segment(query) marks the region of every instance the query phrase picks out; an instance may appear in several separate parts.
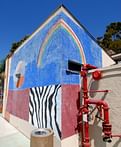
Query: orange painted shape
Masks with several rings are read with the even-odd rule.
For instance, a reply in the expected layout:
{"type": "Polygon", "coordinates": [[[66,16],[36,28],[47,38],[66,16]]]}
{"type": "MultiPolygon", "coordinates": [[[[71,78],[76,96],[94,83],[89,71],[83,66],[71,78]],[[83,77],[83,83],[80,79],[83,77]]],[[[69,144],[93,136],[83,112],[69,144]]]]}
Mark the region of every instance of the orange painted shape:
{"type": "Polygon", "coordinates": [[[0,113],[2,113],[3,107],[2,103],[1,105],[0,103],[0,113]]]}
{"type": "Polygon", "coordinates": [[[17,88],[20,88],[23,84],[24,80],[24,76],[21,75],[18,79],[16,85],[17,88]]]}

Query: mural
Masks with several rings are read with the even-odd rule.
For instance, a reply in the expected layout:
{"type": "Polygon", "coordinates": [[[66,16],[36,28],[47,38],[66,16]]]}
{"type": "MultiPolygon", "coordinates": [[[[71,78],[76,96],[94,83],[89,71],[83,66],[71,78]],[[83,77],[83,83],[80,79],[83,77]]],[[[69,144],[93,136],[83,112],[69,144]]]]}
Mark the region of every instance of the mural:
{"type": "Polygon", "coordinates": [[[18,88],[22,90],[29,87],[35,87],[48,85],[59,84],[78,84],[79,82],[79,77],[76,75],[67,75],[66,72],[67,67],[68,63],[68,60],[74,60],[81,63],[89,63],[97,66],[100,67],[102,66],[102,54],[101,49],[93,39],[85,32],[83,28],[72,21],[64,12],[60,12],[60,13],[56,15],[53,19],[34,35],[33,36],[32,38],[28,40],[24,46],[20,47],[17,51],[12,57],[11,64],[10,77],[9,88],[12,89],[18,90],[14,83],[15,76],[16,75],[12,74],[16,72],[17,65],[20,61],[24,63],[25,67],[25,71],[24,80],[25,82],[18,88]],[[34,77],[39,77],[35,79],[34,77]],[[49,75],[48,73],[49,70],[49,75]]]}
{"type": "Polygon", "coordinates": [[[77,36],[76,35],[66,22],[62,19],[60,19],[60,20],[56,22],[48,32],[46,36],[44,41],[43,42],[41,47],[40,50],[38,61],[38,65],[41,65],[42,57],[44,50],[48,44],[49,41],[51,40],[52,36],[57,30],[62,29],[69,35],[66,35],[67,38],[69,36],[77,46],[77,47],[79,50],[80,56],[80,60],[81,58],[83,63],[87,62],[85,60],[85,56],[83,51],[82,46],[77,36]]]}
{"type": "Polygon", "coordinates": [[[57,135],[59,139],[61,136],[61,108],[60,110],[61,104],[61,86],[59,85],[52,85],[48,86],[40,87],[35,87],[30,89],[30,93],[29,112],[29,122],[31,123],[35,126],[39,128],[50,128],[55,131],[56,137],[57,135]]]}
{"type": "Polygon", "coordinates": [[[70,136],[75,134],[75,128],[77,124],[77,120],[76,116],[77,108],[76,102],[78,98],[78,93],[80,85],[80,76],[77,74],[67,74],[68,64],[68,60],[72,60],[76,61],[80,63],[85,63],[92,64],[98,67],[102,67],[102,50],[91,36],[72,16],[67,10],[61,7],[26,41],[23,45],[19,47],[11,57],[9,77],[8,86],[7,106],[6,111],[15,116],[25,120],[37,127],[48,127],[54,130],[56,137],[62,139],[70,136]]]}
{"type": "Polygon", "coordinates": [[[18,88],[21,87],[24,81],[25,67],[25,62],[21,61],[20,60],[17,66],[13,77],[14,85],[15,86],[18,88]]]}
{"type": "Polygon", "coordinates": [[[80,85],[62,85],[62,111],[61,109],[62,117],[62,139],[66,138],[73,135],[77,133],[77,116],[79,108],[80,104],[79,106],[80,100],[80,85]]]}
{"type": "Polygon", "coordinates": [[[28,121],[29,119],[29,89],[24,89],[26,90],[18,91],[9,90],[8,95],[7,102],[7,106],[6,111],[7,111],[11,114],[20,118],[28,121]]]}

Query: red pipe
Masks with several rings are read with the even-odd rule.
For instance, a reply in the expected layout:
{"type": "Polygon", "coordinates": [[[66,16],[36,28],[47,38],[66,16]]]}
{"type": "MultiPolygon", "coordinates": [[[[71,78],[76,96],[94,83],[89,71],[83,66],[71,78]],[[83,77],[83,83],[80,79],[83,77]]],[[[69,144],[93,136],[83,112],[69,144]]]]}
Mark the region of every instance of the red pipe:
{"type": "MultiPolygon", "coordinates": [[[[83,64],[85,65],[81,65],[81,68],[78,69],[77,71],[81,70],[80,74],[81,74],[82,79],[82,83],[83,87],[82,86],[83,94],[83,98],[82,105],[79,110],[77,121],[78,121],[78,125],[77,128],[80,133],[80,129],[81,130],[82,136],[82,147],[91,147],[89,133],[89,127],[88,116],[90,115],[89,112],[89,108],[88,110],[89,104],[95,104],[99,111],[100,115],[100,119],[104,120],[103,121],[102,125],[103,129],[104,130],[102,130],[104,134],[103,139],[106,142],[111,142],[111,138],[114,137],[120,137],[121,139],[121,135],[112,135],[112,126],[110,125],[109,118],[109,107],[107,103],[103,100],[97,99],[89,99],[88,97],[88,93],[99,92],[108,92],[111,90],[92,90],[88,91],[87,84],[87,76],[88,70],[95,69],[98,67],[88,64],[83,64]]],[[[92,76],[94,80],[100,80],[102,76],[101,73],[101,71],[97,70],[93,72],[92,76]]],[[[80,67],[80,64],[79,66],[80,67]]]]}
{"type": "Polygon", "coordinates": [[[121,135],[111,135],[111,137],[117,137],[121,138],[121,135]]]}
{"type": "Polygon", "coordinates": [[[89,112],[88,107],[89,104],[94,104],[98,106],[101,106],[104,112],[104,119],[103,126],[104,138],[105,140],[111,138],[111,125],[109,123],[109,109],[108,105],[105,101],[101,100],[97,100],[91,99],[88,98],[88,92],[108,92],[108,90],[94,91],[88,91],[87,84],[87,76],[88,70],[93,69],[94,69],[98,68],[94,66],[89,64],[84,64],[81,71],[81,76],[83,77],[82,81],[83,87],[83,104],[82,108],[84,108],[80,110],[82,119],[82,129],[81,127],[82,133],[82,147],[91,147],[89,133],[89,124],[87,119],[87,121],[83,121],[83,115],[84,115],[88,116],[89,112]]]}
{"type": "Polygon", "coordinates": [[[112,90],[92,90],[88,91],[89,93],[102,92],[110,92],[112,90]]]}
{"type": "Polygon", "coordinates": [[[94,104],[98,106],[104,106],[102,107],[104,114],[104,122],[102,124],[104,136],[103,137],[106,142],[107,139],[107,142],[111,142],[111,139],[112,135],[111,137],[112,133],[112,127],[109,122],[109,107],[107,103],[108,102],[103,101],[105,100],[102,100],[98,99],[100,100],[94,99],[87,99],[86,102],[88,104],[94,104]]]}
{"type": "Polygon", "coordinates": [[[84,64],[84,66],[83,67],[87,70],[96,69],[97,67],[90,64],[84,64]]]}
{"type": "Polygon", "coordinates": [[[109,123],[109,107],[107,103],[103,100],[98,99],[100,100],[94,99],[87,99],[86,102],[88,104],[94,104],[98,106],[102,106],[101,105],[103,106],[104,114],[104,121],[105,123],[109,123]]]}
{"type": "MultiPolygon", "coordinates": [[[[88,95],[87,80],[87,71],[90,67],[91,68],[93,67],[88,64],[85,64],[85,66],[84,64],[81,72],[81,76],[83,77],[82,83],[83,81],[83,98],[84,102],[83,100],[84,106],[83,104],[84,109],[81,111],[83,111],[82,114],[82,121],[83,119],[83,115],[88,115],[88,111],[89,113],[88,108],[88,103],[87,105],[86,100],[88,99],[88,95]]],[[[92,145],[90,145],[89,130],[89,125],[88,120],[87,122],[83,122],[82,127],[82,147],[89,147],[92,145]]]]}

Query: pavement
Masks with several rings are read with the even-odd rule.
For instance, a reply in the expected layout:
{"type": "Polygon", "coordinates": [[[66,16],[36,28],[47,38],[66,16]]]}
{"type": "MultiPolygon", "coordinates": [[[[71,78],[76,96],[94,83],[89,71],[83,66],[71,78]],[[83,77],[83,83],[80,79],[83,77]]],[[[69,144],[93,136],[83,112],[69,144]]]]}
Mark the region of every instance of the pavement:
{"type": "Polygon", "coordinates": [[[20,132],[10,124],[3,118],[2,117],[1,115],[0,117],[0,147],[30,147],[30,140],[26,137],[20,132]]]}

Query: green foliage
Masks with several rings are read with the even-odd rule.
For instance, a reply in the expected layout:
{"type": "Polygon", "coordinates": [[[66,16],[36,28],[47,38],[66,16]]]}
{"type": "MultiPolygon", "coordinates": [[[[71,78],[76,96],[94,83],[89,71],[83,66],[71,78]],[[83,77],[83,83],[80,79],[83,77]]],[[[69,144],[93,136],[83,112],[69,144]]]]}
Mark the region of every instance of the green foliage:
{"type": "Polygon", "coordinates": [[[22,45],[24,41],[28,39],[29,35],[26,35],[24,38],[17,42],[13,43],[11,48],[10,51],[12,53],[21,45],[22,45]]]}
{"type": "Polygon", "coordinates": [[[1,60],[3,61],[0,61],[0,74],[4,72],[5,68],[5,60],[1,60]]]}
{"type": "Polygon", "coordinates": [[[110,49],[111,50],[115,53],[121,53],[121,22],[117,22],[109,24],[106,28],[106,32],[105,30],[104,36],[100,37],[97,38],[97,40],[100,46],[102,46],[103,49],[104,47],[104,49],[107,53],[110,49]]]}

